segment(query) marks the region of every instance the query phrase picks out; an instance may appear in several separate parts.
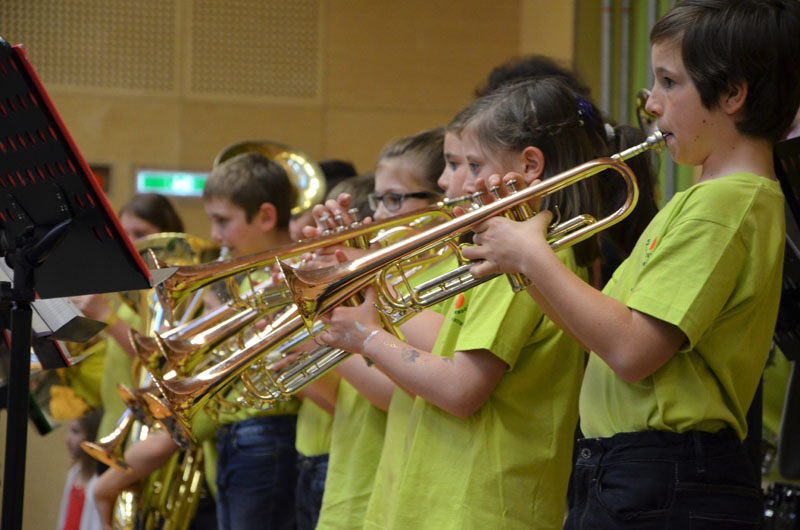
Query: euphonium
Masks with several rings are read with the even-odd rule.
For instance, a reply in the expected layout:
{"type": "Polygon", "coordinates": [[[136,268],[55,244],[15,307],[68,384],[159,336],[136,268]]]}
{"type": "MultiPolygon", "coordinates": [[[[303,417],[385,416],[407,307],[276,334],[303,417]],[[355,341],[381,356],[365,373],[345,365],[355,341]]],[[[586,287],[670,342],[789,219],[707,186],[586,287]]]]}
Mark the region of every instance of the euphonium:
{"type": "MultiPolygon", "coordinates": [[[[290,337],[299,330],[377,279],[383,269],[411,259],[415,256],[460,237],[476,225],[496,215],[511,211],[533,199],[541,198],[607,170],[615,171],[625,181],[628,193],[625,201],[618,209],[600,220],[585,215],[563,224],[575,228],[562,230],[548,238],[552,248],[565,247],[579,242],[625,218],[635,205],[638,197],[635,175],[624,161],[643,152],[664,147],[663,136],[657,131],[644,142],[613,156],[596,159],[554,176],[540,183],[479,208],[387,247],[370,253],[363,257],[325,269],[311,270],[299,270],[283,265],[282,269],[296,302],[275,319],[259,336],[245,344],[243,349],[217,364],[189,378],[156,382],[164,395],[164,400],[146,395],[154,415],[173,416],[187,429],[189,418],[204,406],[208,399],[245,371],[247,367],[290,337]]],[[[476,284],[467,279],[458,283],[457,290],[446,294],[451,296],[476,284]]],[[[281,255],[280,249],[269,254],[269,260],[281,255]]],[[[245,266],[240,260],[232,268],[245,266]]],[[[339,241],[326,240],[329,245],[339,241]]],[[[251,260],[265,259],[263,255],[251,260]]]]}

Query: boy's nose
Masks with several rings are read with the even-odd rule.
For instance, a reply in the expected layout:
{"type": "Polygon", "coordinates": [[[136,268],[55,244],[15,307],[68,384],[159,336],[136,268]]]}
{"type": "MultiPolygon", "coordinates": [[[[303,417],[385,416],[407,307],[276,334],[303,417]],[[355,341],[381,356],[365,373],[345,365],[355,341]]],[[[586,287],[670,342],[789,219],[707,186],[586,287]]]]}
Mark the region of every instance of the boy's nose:
{"type": "Polygon", "coordinates": [[[662,108],[658,100],[657,90],[654,87],[654,89],[647,98],[644,107],[645,111],[651,114],[656,116],[660,116],[662,108]]]}
{"type": "Polygon", "coordinates": [[[211,233],[210,235],[213,242],[214,242],[221,246],[223,242],[222,232],[221,230],[217,228],[212,226],[211,233]]]}

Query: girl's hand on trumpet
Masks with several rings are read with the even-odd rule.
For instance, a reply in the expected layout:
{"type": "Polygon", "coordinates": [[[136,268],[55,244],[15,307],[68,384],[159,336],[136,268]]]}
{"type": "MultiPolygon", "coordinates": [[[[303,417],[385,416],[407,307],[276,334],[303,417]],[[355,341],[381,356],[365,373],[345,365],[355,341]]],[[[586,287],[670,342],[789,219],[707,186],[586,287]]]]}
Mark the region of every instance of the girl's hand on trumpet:
{"type": "Polygon", "coordinates": [[[318,338],[322,343],[353,353],[362,354],[366,345],[382,328],[381,321],[375,307],[376,294],[374,287],[369,287],[364,290],[364,302],[357,306],[340,306],[321,318],[328,328],[319,333],[318,338]]]}
{"type": "Polygon", "coordinates": [[[513,221],[503,217],[494,217],[474,227],[473,246],[467,246],[462,249],[464,257],[477,262],[469,269],[472,275],[479,278],[490,274],[511,273],[520,272],[530,277],[528,271],[536,267],[536,256],[545,253],[553,253],[545,237],[552,218],[551,212],[543,211],[532,218],[522,222],[513,221]]]}
{"type": "MultiPolygon", "coordinates": [[[[335,230],[341,227],[348,227],[356,221],[349,212],[351,197],[348,193],[343,193],[335,200],[329,200],[322,204],[317,205],[311,210],[316,226],[308,226],[303,228],[304,236],[310,238],[320,236],[327,230],[335,230]]],[[[337,251],[342,251],[350,261],[364,254],[358,250],[344,245],[332,245],[316,251],[307,265],[311,268],[320,268],[335,265],[337,261],[335,255],[337,251]]],[[[365,224],[370,224],[373,220],[369,217],[359,221],[365,224]]]]}

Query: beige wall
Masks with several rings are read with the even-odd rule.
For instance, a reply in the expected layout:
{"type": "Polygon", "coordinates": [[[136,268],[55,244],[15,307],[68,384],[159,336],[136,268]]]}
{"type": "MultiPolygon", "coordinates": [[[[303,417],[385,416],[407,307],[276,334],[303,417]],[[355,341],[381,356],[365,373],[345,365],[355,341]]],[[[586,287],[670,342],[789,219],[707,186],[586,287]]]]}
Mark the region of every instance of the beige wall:
{"type": "MultiPolygon", "coordinates": [[[[113,172],[109,199],[116,209],[135,191],[132,176],[137,166],[206,170],[220,149],[234,141],[254,137],[278,140],[297,147],[317,159],[337,157],[352,160],[362,172],[370,169],[380,148],[391,138],[444,124],[471,98],[472,92],[494,65],[521,53],[538,52],[572,62],[574,53],[574,1],[514,0],[408,0],[391,2],[368,0],[318,0],[318,34],[319,85],[315,96],[306,99],[241,97],[229,94],[199,94],[192,84],[190,72],[193,49],[190,38],[200,30],[193,22],[193,8],[226,9],[226,0],[131,0],[108,3],[101,0],[62,2],[55,0],[34,0],[23,2],[3,2],[0,6],[0,35],[12,42],[24,42],[57,107],[87,161],[110,164],[113,172]],[[91,27],[70,32],[71,27],[95,16],[88,8],[107,9],[107,5],[126,6],[132,10],[102,23],[113,27],[94,45],[120,49],[90,66],[95,71],[116,67],[115,61],[130,51],[123,39],[132,39],[131,29],[154,32],[173,53],[156,57],[175,71],[162,88],[112,88],[51,81],[72,72],[58,72],[60,62],[46,55],[48,50],[61,54],[76,53],[80,46],[58,41],[49,47],[38,41],[39,35],[69,40],[71,34],[85,38],[91,27]],[[145,8],[173,18],[175,22],[136,20],[136,28],[129,28],[131,17],[146,17],[145,8]],[[53,15],[54,10],[78,5],[83,6],[73,19],[53,15]]],[[[25,528],[53,528],[55,513],[67,466],[62,432],[42,438],[32,432],[30,436],[25,509],[25,528]]],[[[205,236],[208,228],[199,199],[176,200],[190,232],[205,236]]],[[[225,37],[217,50],[239,49],[246,34],[234,23],[216,28],[225,37]]],[[[281,4],[282,0],[249,0],[254,11],[281,4]]],[[[229,58],[232,62],[248,56],[246,47],[229,58]]],[[[145,75],[155,75],[143,65],[137,65],[145,75]]]]}

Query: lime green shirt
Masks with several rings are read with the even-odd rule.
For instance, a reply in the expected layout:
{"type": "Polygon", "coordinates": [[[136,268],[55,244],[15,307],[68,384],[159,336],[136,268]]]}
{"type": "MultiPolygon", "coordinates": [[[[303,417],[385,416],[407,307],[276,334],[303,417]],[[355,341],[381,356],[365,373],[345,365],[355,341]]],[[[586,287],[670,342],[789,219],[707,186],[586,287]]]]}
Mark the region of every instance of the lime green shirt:
{"type": "Polygon", "coordinates": [[[192,418],[192,431],[197,441],[202,447],[203,455],[204,477],[210,492],[216,497],[217,493],[216,480],[218,454],[216,444],[216,438],[217,426],[208,416],[205,412],[201,411],[192,418]]]}
{"type": "Polygon", "coordinates": [[[714,432],[729,426],[743,439],[746,434],[746,415],[765,363],[776,322],[781,286],[785,228],[784,201],[778,182],[746,173],[739,173],[693,185],[675,196],[651,222],[627,260],[618,268],[604,292],[631,308],[679,327],[689,340],[654,374],[634,383],[623,382],[598,356],[590,356],[580,398],[581,427],[586,437],[609,437],[616,433],[649,430],[680,432],[695,430],[714,432]]]}
{"type": "MultiPolygon", "coordinates": [[[[385,438],[388,418],[387,414],[373,405],[345,381],[341,379],[335,410],[333,436],[325,492],[317,529],[338,529],[361,528],[373,485],[385,438]]],[[[456,267],[456,261],[453,257],[444,259],[419,273],[413,278],[412,283],[418,285],[456,267]]],[[[405,428],[405,421],[398,418],[406,412],[396,411],[396,423],[405,428]]],[[[442,304],[437,304],[429,309],[439,311],[442,304]]],[[[399,392],[409,398],[402,390],[396,389],[395,394],[399,392]]],[[[397,287],[400,291],[405,292],[402,285],[397,287]]],[[[402,403],[398,399],[396,409],[402,403]]],[[[396,401],[393,395],[392,404],[396,401]]]]}
{"type": "MultiPolygon", "coordinates": [[[[117,341],[113,337],[106,335],[103,340],[105,347],[105,361],[101,384],[101,397],[104,409],[100,425],[98,429],[98,439],[112,432],[117,422],[128,407],[120,396],[117,387],[120,383],[129,388],[134,388],[135,386],[132,380],[132,370],[133,360],[117,341]]],[[[121,304],[117,311],[118,317],[134,329],[139,329],[141,322],[139,315],[127,305],[121,304]]]]}
{"type": "Polygon", "coordinates": [[[296,431],[295,446],[298,453],[304,456],[316,456],[329,453],[330,447],[333,416],[321,408],[311,400],[307,398],[301,402],[298,412],[296,431]]]}
{"type": "MultiPolygon", "coordinates": [[[[436,342],[433,354],[452,357],[455,351],[486,349],[507,363],[508,369],[484,404],[467,419],[458,418],[418,397],[414,401],[402,442],[403,456],[381,460],[364,527],[368,529],[472,529],[561,528],[564,515],[567,484],[571,467],[572,440],[577,419],[577,400],[585,356],[578,345],[545,316],[526,293],[513,294],[506,278],[500,277],[445,302],[445,321],[436,342]]],[[[577,270],[571,248],[558,253],[570,269],[577,270]]]]}
{"type": "Polygon", "coordinates": [[[345,380],[340,379],[332,428],[331,445],[325,488],[320,514],[316,530],[361,528],[368,500],[372,490],[375,473],[383,441],[386,423],[386,413],[372,404],[345,380]]]}
{"type": "MultiPolygon", "coordinates": [[[[405,455],[405,435],[411,413],[414,407],[415,399],[399,387],[395,387],[387,414],[386,427],[383,446],[380,457],[378,468],[382,474],[376,479],[392,485],[396,479],[396,470],[400,469],[405,455]]],[[[448,259],[440,265],[433,267],[431,272],[425,274],[422,281],[435,277],[453,269],[457,266],[455,259],[448,259]]],[[[447,302],[442,302],[429,309],[440,314],[447,310],[447,302]]],[[[384,501],[376,498],[376,493],[374,491],[369,503],[379,503],[384,501]]],[[[386,489],[379,488],[377,494],[381,495],[386,489]]]]}

